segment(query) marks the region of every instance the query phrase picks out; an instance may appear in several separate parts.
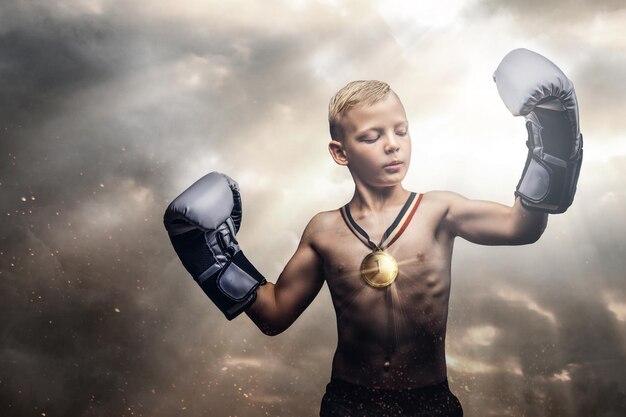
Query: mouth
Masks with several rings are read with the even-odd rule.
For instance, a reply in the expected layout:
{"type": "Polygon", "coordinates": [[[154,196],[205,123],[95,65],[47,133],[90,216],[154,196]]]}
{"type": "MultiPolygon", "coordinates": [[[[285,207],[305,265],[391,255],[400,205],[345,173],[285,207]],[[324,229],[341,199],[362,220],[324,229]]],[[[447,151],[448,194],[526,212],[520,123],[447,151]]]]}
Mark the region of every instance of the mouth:
{"type": "Polygon", "coordinates": [[[396,167],[401,165],[404,163],[401,161],[397,160],[383,166],[383,168],[392,167],[396,167]]]}

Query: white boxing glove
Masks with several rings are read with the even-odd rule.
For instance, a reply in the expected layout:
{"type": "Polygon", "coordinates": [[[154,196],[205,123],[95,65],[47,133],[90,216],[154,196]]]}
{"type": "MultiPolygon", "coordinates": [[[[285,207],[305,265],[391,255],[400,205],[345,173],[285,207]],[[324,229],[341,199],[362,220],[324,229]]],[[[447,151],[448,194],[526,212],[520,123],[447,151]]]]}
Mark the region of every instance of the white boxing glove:
{"type": "Polygon", "coordinates": [[[515,193],[527,209],[550,213],[564,213],[571,204],[575,195],[577,182],[581,167],[583,138],[579,128],[579,113],[577,100],[573,84],[555,64],[541,55],[529,50],[521,48],[512,51],[503,58],[493,75],[499,95],[513,116],[525,116],[528,135],[527,146],[529,150],[525,167],[515,193]]]}
{"type": "Polygon", "coordinates": [[[217,172],[211,172],[197,181],[169,204],[164,215],[164,223],[172,244],[183,265],[227,319],[231,320],[244,311],[255,301],[258,286],[266,284],[266,280],[247,259],[241,250],[235,237],[241,221],[242,209],[238,184],[228,176],[217,172]]]}

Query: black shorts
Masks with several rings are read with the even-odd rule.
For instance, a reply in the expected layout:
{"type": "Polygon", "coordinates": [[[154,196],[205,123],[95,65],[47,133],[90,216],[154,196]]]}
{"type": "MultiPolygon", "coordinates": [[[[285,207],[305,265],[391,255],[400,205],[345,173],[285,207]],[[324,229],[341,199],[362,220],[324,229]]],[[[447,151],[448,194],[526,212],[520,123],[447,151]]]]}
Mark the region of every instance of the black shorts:
{"type": "Polygon", "coordinates": [[[396,390],[387,390],[371,388],[354,384],[333,377],[327,387],[321,403],[320,417],[367,417],[371,416],[382,417],[401,416],[410,417],[433,417],[437,416],[456,417],[463,417],[463,411],[459,400],[449,389],[447,379],[440,383],[425,387],[396,390]]]}

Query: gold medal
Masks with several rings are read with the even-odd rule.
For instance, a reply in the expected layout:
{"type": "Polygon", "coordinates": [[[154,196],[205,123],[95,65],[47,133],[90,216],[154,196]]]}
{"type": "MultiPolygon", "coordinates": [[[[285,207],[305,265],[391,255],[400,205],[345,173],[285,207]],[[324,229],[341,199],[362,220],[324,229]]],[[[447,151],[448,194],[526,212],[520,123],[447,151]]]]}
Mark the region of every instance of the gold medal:
{"type": "Polygon", "coordinates": [[[382,250],[375,250],[366,256],[363,260],[360,267],[361,276],[370,286],[377,287],[385,287],[389,285],[394,281],[398,274],[398,262],[389,254],[382,250]]]}
{"type": "Polygon", "coordinates": [[[398,274],[398,262],[384,250],[394,243],[406,229],[422,198],[422,194],[416,196],[415,192],[411,194],[391,225],[387,229],[378,245],[371,241],[369,235],[353,220],[348,203],[341,208],[341,216],[348,227],[357,238],[373,251],[361,261],[361,276],[368,285],[377,288],[385,288],[385,300],[387,304],[387,350],[383,367],[386,373],[391,367],[391,360],[396,349],[395,323],[393,316],[393,298],[390,285],[394,282],[398,274]]]}
{"type": "Polygon", "coordinates": [[[363,260],[360,266],[361,277],[369,285],[376,288],[385,288],[385,295],[388,313],[388,345],[383,368],[386,372],[390,370],[392,356],[396,349],[395,323],[393,313],[393,299],[390,285],[394,282],[399,272],[398,262],[384,250],[397,240],[407,227],[421,200],[422,194],[411,193],[409,197],[394,221],[384,233],[381,242],[377,245],[371,241],[367,232],[360,227],[352,217],[348,204],[342,207],[341,214],[346,224],[356,237],[373,250],[363,260]]]}
{"type": "Polygon", "coordinates": [[[360,227],[352,217],[348,204],[341,208],[341,214],[346,224],[359,240],[372,249],[372,252],[365,257],[360,266],[360,272],[361,276],[368,285],[379,288],[386,287],[393,283],[399,272],[398,262],[384,250],[397,240],[407,227],[417,208],[422,198],[422,194],[411,193],[409,197],[394,221],[384,233],[380,243],[377,245],[371,241],[367,232],[360,227]]]}

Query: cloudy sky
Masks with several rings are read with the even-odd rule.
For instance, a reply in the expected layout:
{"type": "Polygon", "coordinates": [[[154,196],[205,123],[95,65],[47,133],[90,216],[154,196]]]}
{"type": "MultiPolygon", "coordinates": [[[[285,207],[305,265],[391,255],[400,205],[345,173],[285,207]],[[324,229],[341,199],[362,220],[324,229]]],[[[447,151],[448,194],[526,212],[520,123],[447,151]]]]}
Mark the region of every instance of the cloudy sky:
{"type": "Polygon", "coordinates": [[[403,100],[411,126],[414,153],[404,187],[420,192],[446,188],[471,198],[510,203],[526,157],[524,121],[509,114],[499,97],[490,75],[509,50],[523,46],[548,56],[573,80],[579,98],[585,157],[575,202],[565,215],[551,216],[544,236],[532,246],[489,247],[456,241],[447,345],[448,377],[468,416],[621,416],[626,406],[626,282],[626,222],[622,208],[626,203],[626,8],[620,0],[523,1],[471,0],[412,2],[301,0],[271,2],[188,0],[173,2],[102,0],[3,0],[0,6],[0,296],[0,414],[8,416],[317,416],[337,340],[334,314],[327,286],[292,327],[277,337],[264,336],[245,315],[229,323],[190,278],[174,253],[161,221],[166,205],[196,179],[213,170],[228,173],[241,184],[245,212],[239,239],[247,255],[274,282],[295,249],[304,226],[316,212],[338,208],[350,199],[354,186],[346,169],[334,164],[328,153],[327,105],[331,96],[351,79],[385,79],[403,100]]]}

